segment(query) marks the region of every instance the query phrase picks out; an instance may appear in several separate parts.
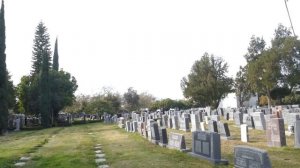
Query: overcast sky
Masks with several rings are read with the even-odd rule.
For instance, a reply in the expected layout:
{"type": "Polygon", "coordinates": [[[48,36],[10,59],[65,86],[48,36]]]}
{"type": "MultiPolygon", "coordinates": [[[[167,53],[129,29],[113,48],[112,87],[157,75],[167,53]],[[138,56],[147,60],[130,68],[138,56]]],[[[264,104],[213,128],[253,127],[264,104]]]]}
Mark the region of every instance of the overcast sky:
{"type": "MultiPolygon", "coordinates": [[[[5,5],[7,60],[7,66],[15,85],[19,83],[21,76],[30,74],[31,66],[33,40],[36,27],[40,21],[44,22],[48,29],[53,50],[55,38],[58,37],[60,67],[69,72],[76,77],[79,87],[76,94],[94,94],[100,92],[102,87],[111,87],[122,94],[131,86],[139,92],[148,92],[159,98],[166,98],[179,99],[183,97],[180,85],[181,78],[188,74],[195,60],[199,60],[205,52],[221,57],[229,64],[229,76],[234,77],[240,65],[245,65],[244,55],[247,51],[251,35],[262,36],[269,43],[274,33],[275,28],[281,23],[286,26],[290,26],[287,14],[283,0],[180,0],[154,0],[148,1],[136,0],[27,0],[6,0],[5,5]]],[[[296,33],[300,33],[300,0],[289,0],[288,4],[296,33]]]]}

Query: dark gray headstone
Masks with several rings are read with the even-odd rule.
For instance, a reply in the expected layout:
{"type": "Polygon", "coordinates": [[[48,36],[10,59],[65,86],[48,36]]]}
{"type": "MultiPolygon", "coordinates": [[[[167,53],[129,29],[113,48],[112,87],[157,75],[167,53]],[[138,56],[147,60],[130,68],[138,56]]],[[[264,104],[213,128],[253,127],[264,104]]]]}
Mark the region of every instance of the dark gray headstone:
{"type": "Polygon", "coordinates": [[[214,164],[228,164],[228,161],[223,159],[221,159],[221,142],[219,133],[200,131],[195,131],[197,132],[193,132],[192,139],[192,152],[190,153],[189,154],[196,157],[208,160],[214,164]]]}
{"type": "Polygon", "coordinates": [[[270,168],[272,167],[271,164],[268,154],[265,150],[262,150],[257,148],[245,146],[235,146],[234,149],[234,167],[237,168],[270,168]]]}

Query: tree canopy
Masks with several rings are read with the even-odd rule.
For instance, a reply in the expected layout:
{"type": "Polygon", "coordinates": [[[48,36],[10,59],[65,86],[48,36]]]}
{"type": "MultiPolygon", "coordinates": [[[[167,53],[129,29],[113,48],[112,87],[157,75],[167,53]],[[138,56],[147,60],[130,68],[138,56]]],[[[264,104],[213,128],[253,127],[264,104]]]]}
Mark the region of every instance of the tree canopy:
{"type": "MultiPolygon", "coordinates": [[[[274,37],[271,41],[271,46],[262,50],[256,54],[255,59],[247,59],[246,71],[247,81],[250,85],[252,91],[258,93],[258,94],[267,96],[269,107],[271,104],[271,99],[281,99],[294,89],[294,87],[300,84],[300,46],[300,42],[297,37],[291,36],[291,33],[289,29],[280,24],[275,31],[274,37]],[[289,88],[289,92],[285,90],[289,88]]],[[[255,48],[260,48],[261,44],[259,43],[253,43],[251,37],[250,47],[255,48]]],[[[250,53],[245,55],[251,55],[250,53]]]]}
{"type": "Polygon", "coordinates": [[[129,110],[127,111],[132,111],[140,109],[139,108],[139,96],[136,90],[134,90],[131,86],[125,94],[124,92],[123,98],[124,96],[125,109],[129,110]]]}
{"type": "Polygon", "coordinates": [[[195,105],[200,106],[212,106],[213,108],[217,108],[222,98],[223,98],[229,93],[233,91],[233,79],[226,76],[228,68],[227,62],[226,64],[223,59],[219,57],[216,57],[207,53],[205,53],[201,58],[201,59],[196,61],[193,65],[190,74],[182,79],[181,83],[181,87],[183,91],[185,97],[192,100],[195,105]]]}

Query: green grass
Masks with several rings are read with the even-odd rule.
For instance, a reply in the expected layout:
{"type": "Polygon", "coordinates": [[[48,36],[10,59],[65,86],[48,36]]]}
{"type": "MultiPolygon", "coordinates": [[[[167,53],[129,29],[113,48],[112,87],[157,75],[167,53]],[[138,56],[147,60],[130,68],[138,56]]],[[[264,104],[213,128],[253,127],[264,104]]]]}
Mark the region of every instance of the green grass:
{"type": "MultiPolygon", "coordinates": [[[[114,125],[107,125],[100,123],[92,123],[69,127],[53,128],[35,131],[28,131],[14,132],[0,138],[0,168],[12,167],[15,162],[22,156],[31,156],[32,160],[27,163],[25,168],[50,168],[54,167],[65,168],[96,168],[94,148],[95,144],[102,144],[106,157],[108,165],[113,168],[138,168],[143,167],[147,168],[170,167],[199,167],[203,168],[208,167],[215,167],[207,161],[194,158],[184,153],[178,151],[160,147],[151,143],[137,133],[128,133],[114,125]]],[[[285,167],[293,168],[300,167],[300,161],[298,158],[300,154],[300,150],[293,148],[293,137],[287,137],[288,146],[281,148],[272,148],[267,146],[265,134],[263,131],[255,130],[249,130],[250,134],[250,142],[246,143],[240,142],[240,128],[233,126],[233,122],[229,122],[231,134],[233,139],[228,141],[222,140],[222,158],[229,159],[230,165],[226,166],[215,166],[218,167],[233,167],[233,147],[236,145],[247,145],[261,148],[267,150],[271,159],[272,166],[276,168],[285,167]]],[[[168,129],[168,132],[177,132],[185,134],[187,147],[191,148],[191,133],[168,129]]]]}

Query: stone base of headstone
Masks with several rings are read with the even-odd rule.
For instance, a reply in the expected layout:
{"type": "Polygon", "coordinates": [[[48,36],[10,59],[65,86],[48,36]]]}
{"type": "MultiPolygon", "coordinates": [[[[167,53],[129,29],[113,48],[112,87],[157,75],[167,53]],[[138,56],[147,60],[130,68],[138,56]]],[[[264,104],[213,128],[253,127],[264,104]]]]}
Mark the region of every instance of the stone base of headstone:
{"type": "Polygon", "coordinates": [[[232,140],[234,138],[230,137],[221,136],[219,137],[223,140],[232,140]]]}
{"type": "Polygon", "coordinates": [[[188,153],[186,152],[191,152],[191,149],[188,148],[184,149],[180,149],[167,145],[166,147],[170,149],[175,149],[180,151],[181,152],[188,153]]]}
{"type": "Polygon", "coordinates": [[[194,153],[193,152],[189,152],[188,155],[201,159],[204,159],[209,161],[214,164],[221,165],[228,165],[229,161],[228,163],[228,160],[224,159],[218,160],[209,158],[209,157],[202,156],[194,153]]]}
{"type": "Polygon", "coordinates": [[[167,146],[167,144],[159,143],[159,146],[166,148],[167,146]]]}

